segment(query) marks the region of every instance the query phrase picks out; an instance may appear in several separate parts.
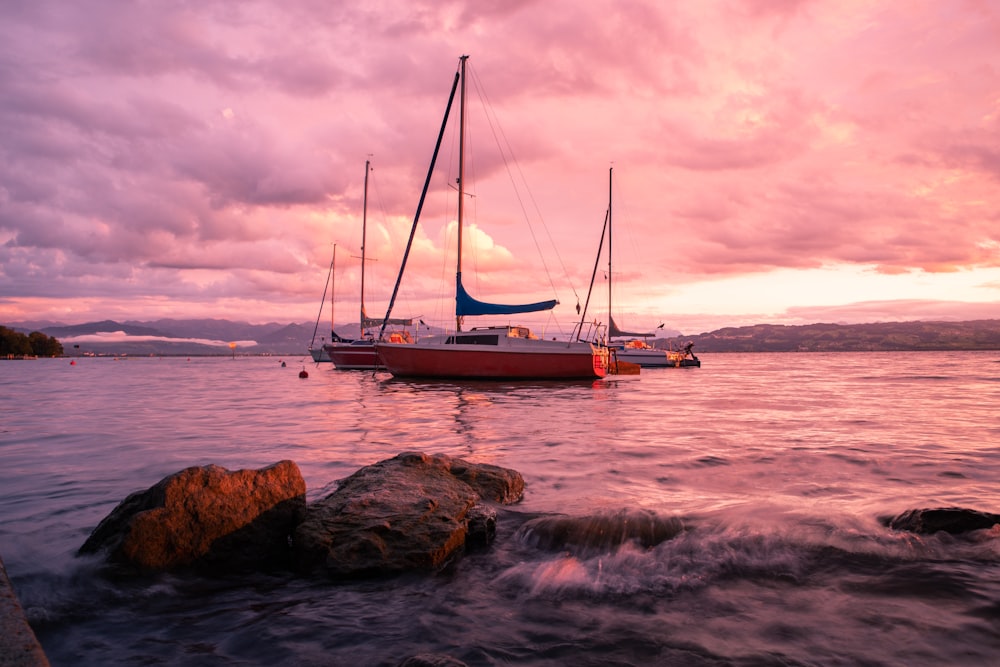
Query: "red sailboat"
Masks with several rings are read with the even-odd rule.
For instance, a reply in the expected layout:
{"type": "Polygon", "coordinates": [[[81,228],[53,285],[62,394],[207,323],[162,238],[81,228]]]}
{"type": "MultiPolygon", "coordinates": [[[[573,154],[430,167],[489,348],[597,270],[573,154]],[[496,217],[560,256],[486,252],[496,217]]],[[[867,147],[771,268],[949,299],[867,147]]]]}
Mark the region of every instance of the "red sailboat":
{"type": "MultiPolygon", "coordinates": [[[[587,342],[547,340],[537,337],[525,326],[509,326],[478,327],[462,332],[463,317],[471,316],[515,314],[551,310],[558,302],[553,300],[521,305],[492,304],[474,299],[465,289],[462,282],[462,233],[464,204],[466,72],[466,56],[462,56],[455,77],[428,176],[414,222],[415,230],[457,88],[461,83],[459,132],[458,219],[458,252],[456,280],[456,332],[422,337],[411,345],[377,344],[379,363],[394,376],[406,377],[522,380],[591,379],[604,377],[607,371],[608,349],[587,342]]],[[[403,274],[409,249],[408,245],[386,319],[390,312],[403,274]]]]}

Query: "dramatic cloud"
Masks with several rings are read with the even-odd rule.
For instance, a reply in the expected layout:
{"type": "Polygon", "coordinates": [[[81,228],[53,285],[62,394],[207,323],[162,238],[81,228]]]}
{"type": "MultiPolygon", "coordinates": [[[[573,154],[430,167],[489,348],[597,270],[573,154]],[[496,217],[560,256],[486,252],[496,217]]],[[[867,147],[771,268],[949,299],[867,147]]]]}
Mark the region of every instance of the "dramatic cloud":
{"type": "MultiPolygon", "coordinates": [[[[465,283],[486,300],[559,298],[558,327],[573,326],[576,302],[585,300],[608,202],[608,166],[613,165],[615,319],[632,329],[666,324],[687,331],[739,323],[983,317],[1000,311],[1000,8],[986,0],[851,0],[835,3],[800,0],[438,2],[434,1],[123,3],[105,0],[0,3],[0,321],[215,316],[255,321],[314,319],[335,244],[338,313],[356,313],[365,159],[373,159],[368,205],[366,301],[372,314],[386,306],[403,254],[460,54],[470,54],[465,283]]],[[[457,134],[448,128],[398,298],[398,313],[451,321],[455,263],[457,134]]],[[[600,260],[592,314],[606,308],[607,257],[600,260]]]]}

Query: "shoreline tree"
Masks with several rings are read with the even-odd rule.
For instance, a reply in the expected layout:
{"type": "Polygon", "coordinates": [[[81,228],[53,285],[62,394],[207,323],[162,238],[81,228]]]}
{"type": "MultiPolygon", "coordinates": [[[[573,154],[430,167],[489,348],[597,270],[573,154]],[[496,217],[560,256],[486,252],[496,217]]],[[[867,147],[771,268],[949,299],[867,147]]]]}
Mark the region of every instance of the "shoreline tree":
{"type": "Polygon", "coordinates": [[[36,331],[26,335],[0,325],[0,359],[11,359],[35,356],[40,357],[61,357],[64,353],[63,345],[55,338],[48,336],[41,332],[36,331]]]}

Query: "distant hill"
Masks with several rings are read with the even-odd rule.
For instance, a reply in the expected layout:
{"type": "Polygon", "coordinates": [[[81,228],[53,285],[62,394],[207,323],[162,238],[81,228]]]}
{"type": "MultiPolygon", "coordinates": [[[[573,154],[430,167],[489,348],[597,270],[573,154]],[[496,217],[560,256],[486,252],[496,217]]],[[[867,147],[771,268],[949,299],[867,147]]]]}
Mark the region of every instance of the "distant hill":
{"type": "Polygon", "coordinates": [[[816,324],[793,326],[763,324],[750,326],[724,328],[709,333],[656,340],[656,346],[680,348],[688,341],[695,342],[695,353],[728,352],[833,352],[888,351],[1000,350],[1000,320],[978,320],[959,322],[894,322],[844,325],[834,324],[816,324]]]}
{"type": "Polygon", "coordinates": [[[171,356],[228,355],[233,353],[230,343],[236,342],[236,354],[304,356],[312,337],[314,325],[310,323],[271,323],[260,325],[216,319],[187,320],[161,319],[153,321],[131,321],[119,322],[110,320],[73,325],[54,323],[37,323],[43,326],[25,326],[32,323],[14,323],[10,328],[25,333],[40,331],[63,342],[66,356],[94,354],[100,355],[171,356]]]}
{"type": "MultiPolygon", "coordinates": [[[[26,333],[37,330],[61,341],[68,356],[90,353],[102,355],[165,356],[228,355],[234,353],[228,343],[237,342],[236,354],[306,356],[315,323],[280,323],[254,324],[215,319],[187,320],[161,319],[153,321],[105,321],[74,325],[46,323],[42,326],[28,326],[28,322],[6,324],[9,328],[26,333]],[[66,341],[85,336],[79,344],[66,341]]],[[[944,350],[1000,350],[1000,320],[978,320],[961,322],[896,322],[844,325],[836,324],[815,324],[795,326],[763,324],[743,327],[729,327],[705,333],[650,340],[656,347],[679,349],[691,340],[697,354],[719,352],[836,352],[944,350]]],[[[357,324],[338,326],[338,333],[347,336],[357,335],[357,324]]],[[[317,343],[329,334],[327,323],[317,333],[317,343]]]]}

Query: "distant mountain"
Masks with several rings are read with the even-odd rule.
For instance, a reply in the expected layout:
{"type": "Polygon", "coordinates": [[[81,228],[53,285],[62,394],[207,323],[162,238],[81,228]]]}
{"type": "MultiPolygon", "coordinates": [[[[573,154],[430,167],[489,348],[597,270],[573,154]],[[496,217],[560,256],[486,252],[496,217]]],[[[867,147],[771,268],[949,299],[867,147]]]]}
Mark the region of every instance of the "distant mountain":
{"type": "MultiPolygon", "coordinates": [[[[245,322],[232,321],[220,319],[196,319],[190,320],[168,319],[162,319],[149,322],[140,322],[126,321],[126,325],[149,326],[159,330],[170,333],[170,337],[207,339],[224,341],[245,340],[260,340],[269,336],[290,326],[308,326],[304,325],[290,325],[286,323],[271,323],[256,325],[245,322]]],[[[309,326],[310,337],[313,327],[309,326]]]]}
{"type": "Polygon", "coordinates": [[[160,330],[145,325],[149,323],[120,323],[109,320],[89,323],[77,325],[58,325],[45,327],[41,332],[52,337],[61,338],[76,336],[98,334],[96,333],[122,331],[126,334],[132,336],[159,336],[172,337],[160,330]]]}
{"type": "Polygon", "coordinates": [[[1000,350],[1000,320],[978,320],[961,322],[895,322],[843,325],[835,324],[816,324],[793,326],[761,324],[752,326],[723,328],[712,332],[657,340],[656,345],[678,349],[688,342],[695,342],[695,353],[728,352],[825,352],[955,350],[1000,350]]]}
{"type": "MultiPolygon", "coordinates": [[[[794,326],[764,324],[742,327],[729,327],[705,333],[650,340],[655,347],[680,349],[688,342],[694,342],[696,354],[719,352],[827,352],[949,350],[1000,350],[1000,320],[979,320],[960,322],[894,322],[846,325],[834,324],[817,324],[794,326]]],[[[105,321],[74,325],[51,323],[36,327],[24,322],[7,324],[9,328],[25,333],[40,331],[63,342],[67,355],[93,354],[146,356],[151,355],[228,355],[234,353],[228,343],[237,342],[236,354],[306,356],[315,323],[269,323],[260,325],[216,319],[189,320],[161,319],[153,321],[105,321]],[[86,336],[84,341],[74,344],[65,340],[86,336]]],[[[357,323],[337,326],[338,335],[357,335],[357,323]]],[[[329,338],[328,324],[318,330],[316,343],[329,338]]]]}
{"type": "Polygon", "coordinates": [[[235,352],[239,354],[305,355],[312,336],[314,325],[309,323],[271,323],[260,325],[216,319],[189,320],[162,319],[153,321],[131,321],[119,322],[111,320],[73,325],[52,323],[41,326],[24,326],[36,323],[14,323],[10,328],[25,333],[40,331],[63,342],[66,354],[130,355],[135,356],[164,355],[194,356],[205,355],[228,355],[233,353],[230,343],[238,343],[235,352]]]}

